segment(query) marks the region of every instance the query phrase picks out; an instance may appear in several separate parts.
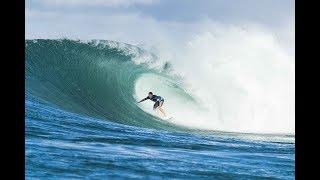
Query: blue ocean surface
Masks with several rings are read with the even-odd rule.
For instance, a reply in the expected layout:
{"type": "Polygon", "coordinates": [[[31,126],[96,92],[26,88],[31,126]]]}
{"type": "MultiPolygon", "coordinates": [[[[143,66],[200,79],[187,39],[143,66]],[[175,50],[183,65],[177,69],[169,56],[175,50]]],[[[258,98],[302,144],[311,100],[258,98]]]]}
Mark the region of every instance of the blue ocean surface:
{"type": "Polygon", "coordinates": [[[132,96],[135,79],[143,73],[152,71],[142,66],[136,66],[131,61],[132,56],[114,48],[108,48],[99,44],[65,40],[26,40],[26,51],[25,134],[25,146],[26,150],[25,165],[25,179],[195,179],[295,179],[295,135],[271,135],[221,132],[215,131],[197,131],[177,126],[164,122],[136,107],[136,101],[132,96]]]}

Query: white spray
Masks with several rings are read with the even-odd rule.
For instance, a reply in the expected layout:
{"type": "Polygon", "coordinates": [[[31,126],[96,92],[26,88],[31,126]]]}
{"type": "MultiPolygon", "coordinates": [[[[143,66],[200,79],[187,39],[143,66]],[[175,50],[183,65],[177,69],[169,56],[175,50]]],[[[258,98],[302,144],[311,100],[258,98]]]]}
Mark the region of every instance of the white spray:
{"type": "MultiPolygon", "coordinates": [[[[167,52],[164,60],[168,60],[173,64],[174,73],[184,78],[185,88],[200,104],[195,104],[185,100],[176,93],[172,87],[168,86],[162,78],[150,75],[146,75],[140,78],[136,84],[136,98],[144,97],[149,90],[153,90],[157,94],[166,97],[165,107],[170,114],[174,116],[173,123],[194,128],[234,132],[259,133],[294,134],[295,121],[294,112],[294,80],[295,76],[294,65],[294,57],[287,52],[273,34],[258,28],[244,29],[232,26],[211,26],[195,36],[190,37],[181,47],[175,48],[170,59],[168,59],[167,52]]],[[[152,114],[152,105],[143,104],[141,107],[148,112],[152,114]]]]}

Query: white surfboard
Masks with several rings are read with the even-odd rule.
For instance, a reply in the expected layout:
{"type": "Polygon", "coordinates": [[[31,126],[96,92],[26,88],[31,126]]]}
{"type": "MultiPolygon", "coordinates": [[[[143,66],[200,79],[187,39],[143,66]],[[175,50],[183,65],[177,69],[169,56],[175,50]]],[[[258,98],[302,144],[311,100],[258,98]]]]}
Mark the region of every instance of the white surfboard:
{"type": "Polygon", "coordinates": [[[167,117],[162,119],[166,120],[170,120],[174,117],[169,117],[168,119],[167,117]]]}

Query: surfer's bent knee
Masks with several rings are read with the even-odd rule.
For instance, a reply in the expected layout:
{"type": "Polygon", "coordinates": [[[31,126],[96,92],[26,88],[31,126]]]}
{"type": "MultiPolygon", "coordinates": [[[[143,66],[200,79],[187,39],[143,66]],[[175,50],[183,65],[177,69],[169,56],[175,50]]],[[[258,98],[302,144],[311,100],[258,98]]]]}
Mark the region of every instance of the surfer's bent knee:
{"type": "Polygon", "coordinates": [[[164,102],[164,100],[161,100],[159,104],[159,107],[163,107],[162,106],[164,102]]]}

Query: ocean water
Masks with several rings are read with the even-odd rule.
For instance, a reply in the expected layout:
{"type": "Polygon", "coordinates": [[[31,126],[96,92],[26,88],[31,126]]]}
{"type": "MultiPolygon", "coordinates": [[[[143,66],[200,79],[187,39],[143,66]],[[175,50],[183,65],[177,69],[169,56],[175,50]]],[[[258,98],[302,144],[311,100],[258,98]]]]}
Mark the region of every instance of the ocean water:
{"type": "MultiPolygon", "coordinates": [[[[162,120],[152,110],[152,104],[137,105],[137,101],[146,90],[146,85],[151,85],[160,91],[160,95],[164,95],[168,111],[172,110],[178,104],[180,108],[196,107],[201,104],[193,94],[188,92],[182,83],[180,78],[171,74],[172,65],[167,62],[152,68],[149,64],[156,64],[158,58],[153,53],[147,54],[141,49],[131,45],[109,41],[95,41],[85,42],[66,40],[26,40],[26,93],[25,107],[26,113],[26,137],[25,141],[26,149],[26,179],[132,179],[137,178],[160,179],[295,179],[295,152],[294,135],[289,133],[260,133],[232,132],[219,129],[203,128],[199,127],[195,128],[190,127],[190,123],[183,125],[183,120],[174,115],[174,120],[168,121],[162,120]],[[143,62],[136,63],[143,58],[143,62]]],[[[190,122],[194,117],[188,116],[185,121],[190,122]]],[[[203,112],[206,108],[200,109],[194,111],[203,112]]]]}

